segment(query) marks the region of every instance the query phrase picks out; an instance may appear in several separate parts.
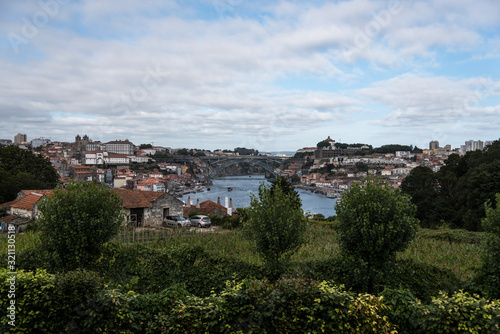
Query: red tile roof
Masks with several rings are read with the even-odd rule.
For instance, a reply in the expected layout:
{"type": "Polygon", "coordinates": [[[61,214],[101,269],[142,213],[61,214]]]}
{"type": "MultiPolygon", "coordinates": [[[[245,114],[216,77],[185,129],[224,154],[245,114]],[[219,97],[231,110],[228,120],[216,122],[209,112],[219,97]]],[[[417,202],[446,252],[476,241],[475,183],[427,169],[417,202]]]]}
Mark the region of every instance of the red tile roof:
{"type": "Polygon", "coordinates": [[[33,192],[27,195],[11,205],[12,208],[16,208],[28,210],[33,210],[34,205],[45,195],[33,192]]]}
{"type": "Polygon", "coordinates": [[[157,192],[143,191],[123,189],[112,189],[123,201],[123,207],[128,209],[135,208],[139,208],[152,207],[152,202],[164,194],[165,193],[157,192]]]}
{"type": "Polygon", "coordinates": [[[22,190],[22,192],[26,195],[30,194],[31,193],[36,193],[44,195],[49,195],[53,193],[53,190],[51,189],[47,189],[43,190],[22,190]]]}

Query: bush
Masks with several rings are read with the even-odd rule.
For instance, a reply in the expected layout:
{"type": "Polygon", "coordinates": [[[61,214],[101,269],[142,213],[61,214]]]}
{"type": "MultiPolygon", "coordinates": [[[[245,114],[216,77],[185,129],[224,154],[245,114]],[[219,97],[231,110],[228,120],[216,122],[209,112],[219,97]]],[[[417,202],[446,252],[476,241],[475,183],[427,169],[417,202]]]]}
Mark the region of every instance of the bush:
{"type": "Polygon", "coordinates": [[[415,237],[418,226],[418,220],[414,217],[416,209],[409,197],[398,191],[394,191],[389,184],[383,181],[367,178],[363,182],[353,184],[336,203],[337,222],[336,229],[339,235],[341,251],[346,267],[351,270],[353,282],[359,281],[365,291],[373,292],[384,284],[385,279],[389,276],[396,258],[396,252],[407,248],[411,240],[415,237]]]}
{"type": "Polygon", "coordinates": [[[18,270],[16,275],[9,275],[6,269],[0,269],[0,309],[4,312],[9,312],[8,315],[14,315],[14,317],[2,316],[0,322],[0,332],[3,333],[13,332],[18,333],[41,333],[39,332],[51,333],[55,332],[55,320],[56,310],[54,307],[54,286],[55,276],[46,272],[45,270],[39,270],[35,272],[27,272],[23,270],[18,270]],[[10,291],[11,282],[14,282],[15,289],[14,293],[10,291]],[[14,306],[10,303],[14,301],[14,306]],[[11,325],[8,323],[14,321],[11,325]]]}
{"type": "Polygon", "coordinates": [[[221,333],[233,332],[246,333],[293,333],[322,332],[333,333],[338,332],[389,333],[393,327],[381,314],[386,308],[381,298],[368,295],[345,292],[342,287],[333,286],[327,283],[294,278],[282,278],[273,283],[267,280],[255,280],[239,283],[233,282],[222,293],[203,298],[192,296],[177,302],[172,312],[161,315],[159,319],[168,326],[163,332],[193,333],[198,332],[221,333]]]}
{"type": "MultiPolygon", "coordinates": [[[[407,260],[397,259],[390,271],[393,273],[383,281],[383,285],[379,286],[379,290],[390,289],[405,289],[424,302],[430,302],[432,297],[438,296],[440,291],[451,293],[457,290],[461,287],[461,282],[451,271],[442,269],[435,266],[423,263],[418,263],[411,260],[407,260]]],[[[344,259],[339,257],[324,260],[305,262],[297,266],[295,272],[299,273],[304,277],[313,279],[330,281],[343,285],[348,289],[352,291],[362,292],[366,290],[363,281],[363,268],[356,268],[353,264],[347,265],[344,259]]]]}
{"type": "Polygon", "coordinates": [[[461,291],[448,296],[443,292],[438,298],[434,298],[430,304],[423,310],[421,317],[422,329],[424,333],[476,333],[480,334],[487,333],[500,333],[500,303],[498,300],[494,301],[489,301],[476,295],[471,296],[467,293],[461,291]]]}
{"type": "Polygon", "coordinates": [[[382,301],[388,308],[384,310],[383,314],[387,317],[390,323],[397,324],[397,331],[401,334],[411,334],[419,332],[420,320],[420,313],[421,306],[420,302],[410,291],[398,289],[389,289],[387,288],[382,291],[381,296],[383,297],[382,301]]]}
{"type": "Polygon", "coordinates": [[[218,226],[225,229],[234,229],[240,227],[241,223],[240,218],[236,216],[219,216],[211,215],[210,218],[212,222],[213,225],[218,226]]]}
{"type": "Polygon", "coordinates": [[[203,248],[198,246],[185,246],[163,249],[151,249],[143,245],[136,244],[132,245],[124,245],[111,243],[106,245],[102,256],[96,263],[96,269],[112,283],[114,287],[122,286],[140,293],[158,293],[167,287],[177,284],[183,284],[186,290],[197,296],[207,296],[214,292],[220,292],[225,286],[225,281],[231,279],[235,273],[240,279],[247,278],[257,278],[262,277],[262,269],[258,266],[235,259],[222,256],[208,252],[203,248]]]}
{"type": "Polygon", "coordinates": [[[304,240],[304,234],[307,223],[302,211],[300,199],[298,199],[293,192],[284,192],[277,182],[272,189],[263,184],[259,188],[259,197],[251,196],[251,202],[249,210],[247,212],[249,219],[244,225],[247,238],[251,240],[256,250],[264,260],[267,269],[269,274],[272,278],[277,278],[284,272],[290,257],[300,246],[304,240]]]}
{"type": "Polygon", "coordinates": [[[480,273],[480,278],[484,291],[492,298],[500,299],[500,192],[496,196],[496,208],[493,207],[490,202],[487,202],[485,206],[486,216],[482,221],[482,226],[486,233],[486,237],[484,240],[483,247],[484,251],[480,273]]]}
{"type": "Polygon", "coordinates": [[[116,234],[124,219],[121,200],[111,189],[88,182],[70,183],[66,189],[57,189],[47,198],[43,199],[39,207],[41,214],[39,221],[42,244],[46,246],[49,251],[55,253],[60,261],[62,269],[69,270],[86,267],[99,257],[104,243],[112,239],[116,234]]]}

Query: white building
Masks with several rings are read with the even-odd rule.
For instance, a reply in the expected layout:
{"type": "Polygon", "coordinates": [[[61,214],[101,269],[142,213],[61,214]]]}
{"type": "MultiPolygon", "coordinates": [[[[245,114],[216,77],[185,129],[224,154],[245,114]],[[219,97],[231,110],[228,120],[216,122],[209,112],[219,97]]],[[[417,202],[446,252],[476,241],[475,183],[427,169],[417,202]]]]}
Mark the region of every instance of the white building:
{"type": "Polygon", "coordinates": [[[129,155],[134,155],[134,146],[131,142],[126,139],[125,141],[121,140],[111,141],[105,144],[106,146],[106,151],[111,153],[129,155]]]}

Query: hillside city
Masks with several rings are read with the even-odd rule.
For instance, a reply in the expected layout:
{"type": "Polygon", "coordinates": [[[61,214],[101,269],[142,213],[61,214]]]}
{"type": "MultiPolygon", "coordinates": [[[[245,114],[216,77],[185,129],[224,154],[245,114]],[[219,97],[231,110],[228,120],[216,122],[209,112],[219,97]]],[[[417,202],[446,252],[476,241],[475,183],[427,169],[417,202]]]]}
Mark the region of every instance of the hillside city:
{"type": "MultiPolygon", "coordinates": [[[[179,196],[186,193],[205,190],[209,183],[210,159],[228,159],[236,157],[249,156],[272,157],[272,153],[260,153],[255,149],[238,148],[234,150],[220,150],[178,149],[148,144],[136,145],[127,139],[106,142],[94,141],[86,135],[76,135],[74,142],[53,141],[45,138],[37,138],[27,141],[27,135],[18,133],[13,140],[0,139],[0,145],[15,145],[23,149],[30,150],[35,154],[47,157],[60,175],[60,182],[64,185],[71,180],[82,181],[92,181],[104,184],[116,189],[129,189],[145,191],[166,192],[179,196]]],[[[350,186],[351,182],[372,175],[385,178],[397,189],[406,175],[416,166],[426,166],[437,172],[449,155],[454,153],[463,156],[467,151],[483,150],[492,141],[468,140],[459,148],[452,148],[450,144],[441,147],[438,141],[429,141],[429,148],[421,149],[412,146],[396,145],[385,145],[379,148],[374,148],[367,144],[351,144],[337,143],[329,137],[314,146],[299,148],[294,155],[277,154],[273,156],[282,159],[282,164],[275,167],[275,174],[288,177],[296,186],[337,197],[350,186]]],[[[249,168],[232,171],[241,174],[265,174],[265,170],[256,165],[249,168]]]]}

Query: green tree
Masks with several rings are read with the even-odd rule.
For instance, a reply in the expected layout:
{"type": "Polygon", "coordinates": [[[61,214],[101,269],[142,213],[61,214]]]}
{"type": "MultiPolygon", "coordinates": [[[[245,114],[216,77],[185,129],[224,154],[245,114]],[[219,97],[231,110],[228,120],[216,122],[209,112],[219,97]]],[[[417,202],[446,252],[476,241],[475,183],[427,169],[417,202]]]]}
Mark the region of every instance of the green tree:
{"type": "Polygon", "coordinates": [[[42,243],[56,258],[63,269],[71,270],[77,268],[84,268],[90,264],[100,255],[103,244],[113,238],[124,220],[124,215],[122,209],[122,200],[110,188],[89,182],[82,182],[78,183],[70,183],[66,189],[56,188],[51,196],[43,199],[39,207],[41,214],[39,221],[40,237],[42,243]]]}
{"type": "Polygon", "coordinates": [[[21,149],[15,146],[0,147],[0,204],[14,199],[19,191],[23,190],[52,189],[57,185],[60,176],[51,164],[49,159],[41,155],[34,155],[31,151],[21,149]]]}
{"type": "Polygon", "coordinates": [[[280,186],[275,186],[273,190],[265,184],[261,184],[259,188],[258,197],[252,194],[250,207],[246,211],[246,215],[249,221],[244,222],[244,231],[246,236],[253,244],[256,250],[262,257],[269,274],[271,278],[276,279],[285,271],[291,255],[300,247],[304,240],[304,234],[307,223],[302,210],[300,206],[297,206],[297,200],[292,193],[284,191],[280,186]]]}
{"type": "Polygon", "coordinates": [[[418,221],[414,216],[417,208],[411,203],[410,197],[398,190],[394,191],[388,183],[383,181],[367,178],[362,182],[353,184],[350,189],[344,192],[342,197],[335,205],[337,216],[336,228],[339,235],[341,253],[348,268],[348,278],[353,285],[357,285],[368,292],[373,293],[386,279],[394,266],[396,258],[396,252],[406,249],[411,240],[415,237],[418,226],[418,221]]]}
{"type": "Polygon", "coordinates": [[[443,202],[439,204],[447,213],[447,222],[456,227],[462,227],[471,230],[482,230],[481,219],[485,217],[484,204],[487,200],[494,201],[495,195],[500,187],[500,141],[496,141],[488,146],[482,151],[479,150],[468,152],[462,157],[453,154],[445,161],[445,165],[441,168],[437,174],[438,179],[441,190],[439,199],[443,202]]]}
{"type": "Polygon", "coordinates": [[[325,140],[324,140],[322,141],[321,141],[317,143],[317,147],[318,149],[331,147],[330,142],[329,142],[325,140]]]}
{"type": "Polygon", "coordinates": [[[291,180],[292,183],[300,183],[300,178],[297,174],[293,174],[295,175],[292,175],[291,180]]]}
{"type": "Polygon", "coordinates": [[[297,192],[291,182],[288,181],[286,177],[282,176],[278,176],[275,180],[271,181],[272,184],[271,189],[271,195],[275,194],[274,193],[274,190],[278,187],[286,194],[290,195],[292,197],[290,198],[294,200],[294,207],[299,208],[301,208],[302,204],[299,193],[297,192]]]}
{"type": "Polygon", "coordinates": [[[436,227],[440,222],[441,218],[438,213],[441,212],[442,208],[436,205],[439,194],[439,187],[436,175],[429,167],[418,166],[412,170],[408,176],[406,176],[401,185],[402,192],[410,196],[413,204],[415,204],[417,208],[416,216],[420,221],[421,227],[436,227]]]}
{"type": "Polygon", "coordinates": [[[362,162],[357,162],[355,166],[356,167],[356,171],[361,172],[367,172],[369,168],[369,167],[366,163],[362,162]]]}
{"type": "Polygon", "coordinates": [[[496,207],[492,205],[490,200],[485,205],[486,217],[482,219],[482,226],[485,232],[487,233],[483,243],[484,252],[483,254],[480,274],[482,277],[484,289],[485,289],[489,297],[495,299],[500,299],[500,193],[496,193],[496,207]]]}
{"type": "Polygon", "coordinates": [[[153,148],[152,144],[141,144],[139,147],[139,149],[142,149],[153,148]]]}

